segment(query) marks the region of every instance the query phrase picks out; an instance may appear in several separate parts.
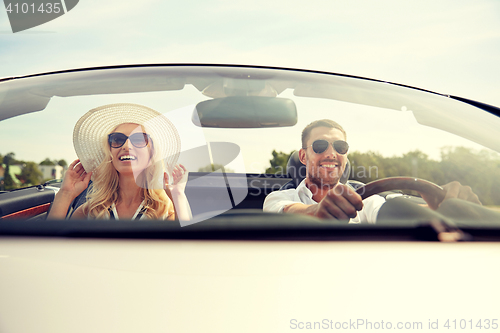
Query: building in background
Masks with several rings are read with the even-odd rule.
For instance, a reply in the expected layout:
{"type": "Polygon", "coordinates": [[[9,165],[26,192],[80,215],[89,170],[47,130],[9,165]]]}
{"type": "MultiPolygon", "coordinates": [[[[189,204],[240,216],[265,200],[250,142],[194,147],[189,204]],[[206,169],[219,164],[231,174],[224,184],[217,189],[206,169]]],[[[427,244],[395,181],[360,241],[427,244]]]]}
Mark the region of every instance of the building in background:
{"type": "Polygon", "coordinates": [[[64,175],[65,171],[65,168],[59,165],[38,165],[38,167],[42,173],[43,177],[44,180],[51,179],[62,179],[64,175]]]}

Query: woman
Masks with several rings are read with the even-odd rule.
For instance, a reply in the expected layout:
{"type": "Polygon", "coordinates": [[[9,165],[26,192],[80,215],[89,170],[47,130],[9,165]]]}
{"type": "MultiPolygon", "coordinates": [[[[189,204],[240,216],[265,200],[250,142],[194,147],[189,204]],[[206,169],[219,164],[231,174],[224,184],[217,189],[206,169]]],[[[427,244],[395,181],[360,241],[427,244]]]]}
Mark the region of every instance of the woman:
{"type": "Polygon", "coordinates": [[[121,103],[102,106],[86,113],[75,125],[73,139],[76,152],[79,158],[70,165],[66,173],[60,190],[55,197],[48,218],[65,218],[68,208],[74,200],[88,185],[91,177],[93,181],[87,194],[87,201],[73,212],[72,218],[119,219],[138,219],[142,218],[180,220],[185,221],[191,218],[189,204],[184,192],[188,174],[183,165],[176,165],[180,149],[180,139],[177,131],[171,122],[163,115],[152,109],[136,104],[121,103]],[[171,185],[165,167],[172,173],[173,180],[171,185]]]}

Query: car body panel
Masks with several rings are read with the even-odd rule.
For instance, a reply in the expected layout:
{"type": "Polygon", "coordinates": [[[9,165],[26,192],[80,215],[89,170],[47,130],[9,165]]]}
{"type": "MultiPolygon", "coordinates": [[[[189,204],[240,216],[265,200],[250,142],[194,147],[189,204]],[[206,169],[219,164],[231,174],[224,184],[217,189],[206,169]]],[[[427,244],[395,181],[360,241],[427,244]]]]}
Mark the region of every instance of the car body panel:
{"type": "Polygon", "coordinates": [[[494,288],[499,277],[497,266],[500,250],[498,243],[355,242],[181,241],[1,238],[0,243],[0,331],[5,332],[163,332],[167,331],[182,332],[287,332],[300,322],[322,322],[327,318],[335,323],[362,320],[374,322],[421,322],[427,330],[430,321],[439,321],[441,331],[446,320],[473,320],[498,318],[498,308],[495,301],[500,295],[498,288],[494,288]]]}

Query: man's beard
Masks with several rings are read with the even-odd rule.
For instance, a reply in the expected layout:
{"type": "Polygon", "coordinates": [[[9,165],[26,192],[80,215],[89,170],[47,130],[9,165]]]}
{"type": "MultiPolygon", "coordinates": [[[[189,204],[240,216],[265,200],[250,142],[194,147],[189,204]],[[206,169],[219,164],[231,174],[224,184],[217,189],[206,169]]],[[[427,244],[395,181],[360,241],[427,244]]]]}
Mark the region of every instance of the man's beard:
{"type": "Polygon", "coordinates": [[[328,177],[325,179],[319,176],[319,168],[317,174],[313,175],[312,174],[309,178],[310,182],[314,184],[319,188],[324,189],[329,189],[333,188],[336,184],[338,184],[340,177],[341,176],[336,173],[338,172],[330,172],[328,177]]]}

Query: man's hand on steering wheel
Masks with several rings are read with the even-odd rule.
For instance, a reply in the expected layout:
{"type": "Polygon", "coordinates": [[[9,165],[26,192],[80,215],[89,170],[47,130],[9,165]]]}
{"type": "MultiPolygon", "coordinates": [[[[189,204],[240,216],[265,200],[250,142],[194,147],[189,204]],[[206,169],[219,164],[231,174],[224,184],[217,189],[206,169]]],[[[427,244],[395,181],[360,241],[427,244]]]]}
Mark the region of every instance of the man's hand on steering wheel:
{"type": "Polygon", "coordinates": [[[469,186],[463,186],[457,181],[451,182],[441,187],[431,182],[421,179],[409,177],[390,177],[388,178],[380,179],[367,184],[358,188],[356,191],[364,199],[370,196],[381,192],[394,190],[398,189],[403,190],[413,190],[418,192],[426,202],[431,209],[435,210],[440,206],[442,202],[448,199],[455,198],[461,199],[481,205],[477,195],[472,190],[469,186]]]}
{"type": "Polygon", "coordinates": [[[358,211],[363,208],[363,203],[360,195],[346,185],[339,183],[333,189],[329,190],[326,196],[318,204],[311,207],[314,211],[312,215],[321,218],[331,218],[339,220],[348,220],[356,217],[358,211]]]}
{"type": "Polygon", "coordinates": [[[481,203],[478,197],[472,190],[470,186],[465,186],[461,185],[458,181],[454,181],[447,184],[442,186],[442,187],[445,192],[445,196],[442,202],[438,204],[436,204],[434,200],[427,195],[423,193],[421,193],[422,198],[426,201],[431,209],[436,210],[443,201],[448,200],[446,199],[456,198],[472,202],[481,205],[481,203]]]}
{"type": "Polygon", "coordinates": [[[296,202],[285,206],[282,212],[308,215],[324,219],[332,219],[348,221],[351,218],[355,218],[357,215],[357,211],[361,210],[363,207],[362,197],[348,186],[340,183],[333,188],[329,190],[324,198],[317,204],[312,204],[308,205],[296,202]]]}

